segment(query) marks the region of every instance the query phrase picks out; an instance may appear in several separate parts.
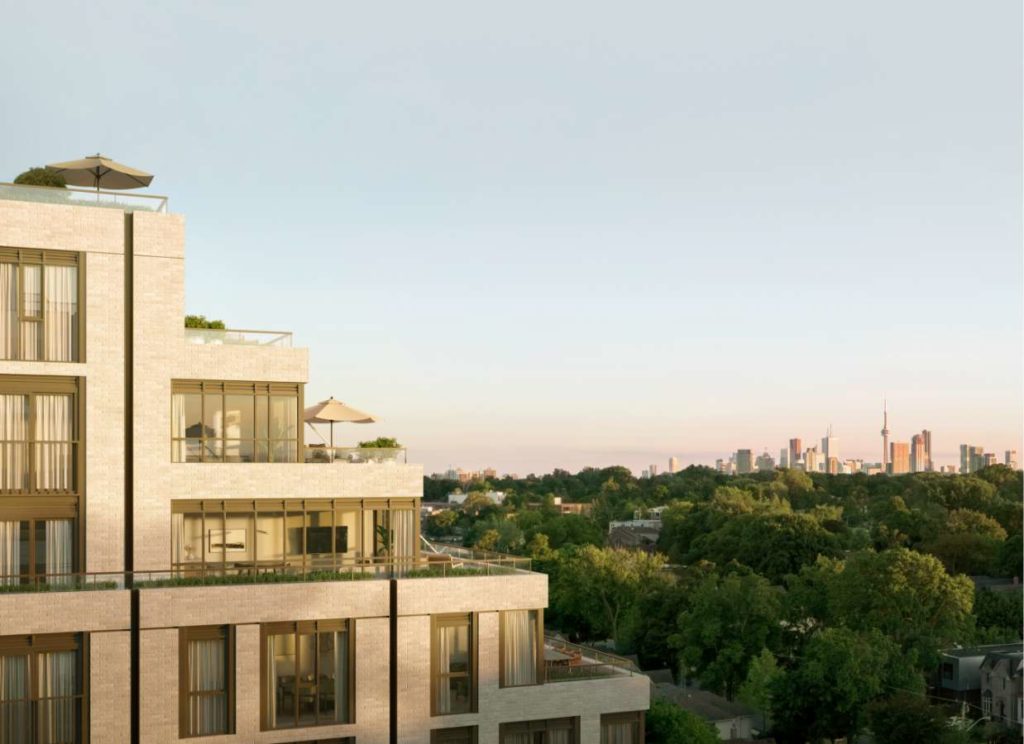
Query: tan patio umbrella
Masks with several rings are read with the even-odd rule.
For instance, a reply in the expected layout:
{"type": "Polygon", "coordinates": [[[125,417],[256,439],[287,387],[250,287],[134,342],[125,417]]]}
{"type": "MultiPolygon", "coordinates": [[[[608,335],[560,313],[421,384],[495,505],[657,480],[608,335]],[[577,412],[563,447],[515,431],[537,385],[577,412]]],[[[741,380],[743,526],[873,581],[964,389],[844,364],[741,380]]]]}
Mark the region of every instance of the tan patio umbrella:
{"type": "Polygon", "coordinates": [[[342,422],[362,424],[376,423],[379,419],[370,414],[361,411],[331,397],[304,410],[304,421],[311,425],[315,423],[329,423],[331,428],[331,447],[334,448],[333,426],[335,422],[342,422]]]}
{"type": "Polygon", "coordinates": [[[84,159],[46,165],[47,170],[62,175],[68,185],[90,187],[118,190],[131,189],[149,186],[154,176],[142,171],[116,162],[99,154],[84,159]]]}

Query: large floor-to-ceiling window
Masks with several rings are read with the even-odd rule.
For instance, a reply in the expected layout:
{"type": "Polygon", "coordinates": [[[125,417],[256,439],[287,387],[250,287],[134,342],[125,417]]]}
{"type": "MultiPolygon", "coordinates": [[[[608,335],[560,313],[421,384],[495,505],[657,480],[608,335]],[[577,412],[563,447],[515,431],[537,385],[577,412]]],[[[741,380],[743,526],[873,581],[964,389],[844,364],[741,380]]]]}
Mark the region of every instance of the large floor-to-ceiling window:
{"type": "Polygon", "coordinates": [[[505,687],[535,685],[543,682],[543,623],[541,610],[515,610],[501,612],[499,637],[500,649],[501,686],[505,687]]]}
{"type": "Polygon", "coordinates": [[[79,300],[82,290],[78,253],[29,249],[0,248],[0,359],[8,360],[73,362],[82,360],[81,349],[82,332],[80,323],[79,300]]]}
{"type": "Polygon", "coordinates": [[[172,501],[171,562],[175,571],[197,573],[228,573],[284,566],[310,570],[330,570],[360,565],[413,566],[416,560],[418,540],[417,499],[277,499],[172,501]]]}
{"type": "Polygon", "coordinates": [[[276,383],[175,380],[172,384],[171,416],[172,462],[297,462],[301,432],[299,420],[301,385],[297,383],[276,383]]]}
{"type": "Polygon", "coordinates": [[[86,726],[87,706],[84,699],[83,639],[81,635],[0,636],[0,741],[15,744],[81,744],[86,741],[86,726]]]}
{"type": "Polygon", "coordinates": [[[579,744],[579,718],[567,718],[527,721],[512,723],[504,723],[500,725],[499,744],[579,744]]]}
{"type": "Polygon", "coordinates": [[[432,616],[431,668],[432,688],[432,715],[443,715],[476,712],[477,704],[477,625],[473,614],[453,614],[432,616]]]}
{"type": "Polygon", "coordinates": [[[263,671],[262,716],[264,730],[348,723],[353,721],[354,701],[354,631],[352,620],[321,620],[307,622],[275,623],[262,626],[262,654],[261,667],[263,671]]]}
{"type": "Polygon", "coordinates": [[[230,626],[184,627],[180,632],[180,715],[179,727],[182,738],[232,733],[234,728],[234,635],[230,626]]]}

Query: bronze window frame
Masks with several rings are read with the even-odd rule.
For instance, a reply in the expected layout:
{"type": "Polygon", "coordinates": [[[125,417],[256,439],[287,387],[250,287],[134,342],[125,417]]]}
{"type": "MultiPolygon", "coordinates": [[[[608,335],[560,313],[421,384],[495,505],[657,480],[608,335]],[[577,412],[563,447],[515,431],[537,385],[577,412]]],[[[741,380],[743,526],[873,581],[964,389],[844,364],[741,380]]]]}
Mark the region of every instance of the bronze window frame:
{"type": "Polygon", "coordinates": [[[83,378],[39,375],[0,375],[0,394],[28,396],[29,402],[29,414],[25,440],[3,440],[9,444],[22,444],[27,445],[28,487],[19,489],[0,489],[0,500],[5,496],[29,496],[62,494],[81,495],[85,460],[84,435],[85,407],[83,378]],[[41,489],[36,487],[36,446],[43,443],[35,439],[36,400],[39,395],[72,395],[72,439],[65,442],[71,447],[70,462],[70,487],[66,489],[41,489]]]}
{"type": "MultiPolygon", "coordinates": [[[[409,561],[413,566],[418,563],[420,555],[420,540],[419,499],[410,497],[396,498],[357,499],[349,498],[325,499],[232,499],[172,500],[171,515],[203,513],[202,533],[204,540],[207,533],[205,516],[209,514],[220,520],[224,526],[229,515],[249,514],[255,527],[260,514],[280,514],[286,526],[282,530],[281,560],[262,561],[258,558],[257,541],[259,536],[254,536],[253,551],[252,567],[300,567],[304,570],[315,569],[326,570],[361,564],[373,565],[375,556],[358,561],[345,563],[335,549],[337,540],[331,539],[331,566],[319,559],[315,566],[306,545],[306,531],[302,530],[302,547],[301,560],[290,559],[288,551],[287,515],[301,513],[303,525],[307,524],[307,513],[330,511],[332,515],[332,530],[339,528],[339,513],[358,513],[358,538],[365,552],[368,539],[373,540],[375,554],[379,529],[384,525],[379,516],[383,513],[389,520],[391,511],[410,511],[414,513],[414,551],[409,561]],[[368,535],[364,515],[368,512],[374,512],[373,535],[368,535]]],[[[228,557],[227,551],[222,552],[220,562],[207,562],[203,548],[200,561],[175,562],[172,524],[170,564],[173,571],[227,571],[228,557]]]]}
{"type": "Polygon", "coordinates": [[[550,731],[570,731],[573,744],[580,744],[580,717],[565,717],[564,718],[548,719],[503,723],[499,724],[499,744],[503,744],[506,735],[531,734],[535,744],[547,744],[548,738],[545,734],[550,731]],[[538,734],[542,736],[538,742],[538,734]]]}
{"type": "Polygon", "coordinates": [[[72,251],[22,248],[0,246],[0,263],[16,265],[18,273],[18,294],[16,312],[19,331],[15,337],[15,352],[13,358],[0,360],[5,361],[52,362],[61,363],[84,363],[86,359],[86,325],[85,321],[86,295],[85,266],[84,253],[72,251]],[[39,323],[38,333],[45,341],[45,305],[46,301],[45,280],[45,272],[41,267],[40,288],[40,313],[37,317],[25,315],[24,278],[24,270],[25,266],[73,266],[77,268],[77,313],[75,333],[77,337],[77,355],[69,360],[53,360],[45,358],[45,343],[41,344],[42,358],[35,360],[22,359],[21,347],[20,323],[24,321],[39,323]]]}
{"type": "Polygon", "coordinates": [[[546,684],[546,668],[544,658],[544,608],[525,610],[512,610],[518,612],[525,611],[534,613],[536,617],[535,633],[536,681],[532,683],[517,685],[508,684],[505,680],[506,673],[505,658],[505,614],[512,611],[499,611],[499,688],[531,687],[546,684]]]}
{"type": "Polygon", "coordinates": [[[179,628],[179,738],[197,738],[235,734],[235,699],[236,693],[235,666],[235,635],[233,626],[191,626],[179,628]],[[189,732],[190,720],[190,698],[206,695],[213,696],[208,692],[190,690],[189,641],[222,640],[225,648],[225,691],[212,693],[224,696],[226,709],[226,731],[208,734],[194,734],[189,732]]]}
{"type": "Polygon", "coordinates": [[[478,725],[451,728],[433,729],[430,733],[430,744],[478,744],[478,725]]]}
{"type": "MultiPolygon", "coordinates": [[[[268,623],[260,625],[260,719],[261,731],[286,731],[331,726],[350,725],[356,723],[355,693],[356,689],[356,624],[354,619],[299,621],[268,623]],[[313,635],[316,650],[313,658],[314,674],[319,680],[319,636],[320,632],[343,632],[348,649],[348,668],[345,672],[346,680],[346,694],[348,701],[348,721],[326,721],[300,725],[298,704],[295,713],[295,726],[270,726],[268,718],[269,705],[267,683],[267,676],[269,672],[269,661],[267,657],[267,640],[269,636],[286,635],[294,635],[297,656],[299,652],[298,635],[313,635]]],[[[317,706],[316,716],[319,720],[319,688],[316,692],[317,706]]],[[[295,694],[298,700],[297,688],[295,694]]]]}
{"type": "Polygon", "coordinates": [[[617,723],[630,723],[634,725],[633,733],[633,737],[636,744],[643,744],[645,737],[645,715],[644,711],[634,711],[606,714],[602,714],[600,719],[601,727],[601,744],[603,744],[607,741],[604,728],[606,724],[617,723]]]}
{"type": "Polygon", "coordinates": [[[40,634],[13,636],[0,636],[0,656],[28,656],[27,683],[28,696],[24,699],[29,702],[30,709],[29,720],[30,729],[29,742],[41,744],[36,727],[38,704],[40,700],[36,683],[37,661],[39,654],[49,652],[76,651],[76,670],[79,692],[71,696],[77,703],[78,708],[76,722],[78,729],[74,744],[89,744],[89,677],[89,634],[79,633],[72,634],[40,634]]]}
{"type": "MultiPolygon", "coordinates": [[[[72,520],[72,542],[71,551],[72,559],[71,574],[75,574],[80,563],[80,522],[77,512],[77,498],[42,497],[46,502],[42,504],[34,503],[35,499],[19,500],[19,504],[12,504],[10,500],[0,499],[0,522],[29,522],[28,535],[28,564],[20,575],[20,584],[44,583],[47,577],[56,577],[60,575],[37,571],[37,524],[52,520],[72,520]]],[[[13,574],[5,577],[0,575],[0,580],[16,578],[13,574]]]]}
{"type": "Polygon", "coordinates": [[[431,678],[430,691],[431,698],[430,705],[431,717],[478,713],[478,692],[479,670],[478,656],[479,644],[479,630],[478,613],[451,613],[431,616],[430,674],[431,678]],[[437,649],[439,632],[442,628],[457,627],[463,625],[468,625],[469,657],[469,670],[464,673],[441,673],[438,666],[437,649]],[[469,711],[461,711],[441,712],[437,710],[437,692],[443,680],[446,685],[450,679],[468,677],[470,701],[469,711]]]}
{"type": "Polygon", "coordinates": [[[177,464],[189,463],[187,459],[175,460],[176,449],[186,448],[189,441],[199,440],[200,462],[229,464],[280,463],[302,462],[304,458],[304,431],[302,418],[304,401],[304,383],[298,383],[201,380],[188,380],[174,379],[171,388],[171,411],[170,424],[171,462],[177,464]],[[270,397],[296,398],[296,438],[271,438],[269,428],[266,437],[254,437],[242,439],[228,438],[224,436],[205,436],[206,404],[207,397],[221,396],[222,411],[226,406],[226,396],[253,396],[254,416],[258,398],[267,399],[268,425],[270,397]],[[180,395],[196,394],[200,396],[201,414],[200,419],[201,437],[174,436],[173,396],[180,395]],[[244,442],[252,445],[253,461],[224,460],[224,453],[227,442],[244,442]],[[295,459],[273,460],[269,458],[276,443],[295,444],[295,459]],[[268,460],[255,460],[258,444],[266,444],[268,453],[268,460]],[[219,443],[220,457],[206,456],[210,450],[209,443],[219,443]]]}

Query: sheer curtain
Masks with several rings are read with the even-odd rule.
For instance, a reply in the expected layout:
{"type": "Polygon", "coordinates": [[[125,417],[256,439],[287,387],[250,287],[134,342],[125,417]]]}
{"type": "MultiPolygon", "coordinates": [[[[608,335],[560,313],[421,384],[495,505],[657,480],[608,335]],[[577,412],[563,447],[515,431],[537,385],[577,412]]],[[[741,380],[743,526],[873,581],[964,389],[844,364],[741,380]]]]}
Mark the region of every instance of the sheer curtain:
{"type": "Polygon", "coordinates": [[[45,565],[48,576],[48,583],[68,583],[73,579],[69,575],[72,571],[72,544],[73,524],[71,520],[46,520],[45,525],[45,565]]]}
{"type": "Polygon", "coordinates": [[[572,731],[568,729],[560,729],[546,732],[546,744],[572,744],[572,731]]]}
{"type": "Polygon", "coordinates": [[[67,490],[71,484],[72,396],[65,394],[41,394],[36,396],[35,435],[36,458],[35,459],[37,488],[44,490],[67,490]]]}
{"type": "Polygon", "coordinates": [[[23,315],[20,325],[20,359],[25,360],[41,360],[40,330],[41,325],[38,319],[42,317],[42,267],[38,265],[26,265],[21,267],[23,303],[23,315]],[[35,318],[27,321],[25,317],[35,318]]]}
{"type": "Polygon", "coordinates": [[[453,649],[452,638],[454,628],[440,627],[436,634],[436,668],[439,675],[435,685],[436,693],[435,707],[438,713],[444,713],[450,711],[452,706],[451,690],[449,681],[446,675],[450,670],[451,653],[453,649]]]}
{"type": "Polygon", "coordinates": [[[17,348],[18,318],[17,265],[8,263],[0,263],[0,359],[13,359],[17,348]]]}
{"type": "Polygon", "coordinates": [[[28,433],[28,395],[0,395],[0,489],[11,490],[25,490],[28,485],[28,446],[26,442],[28,433]]]}
{"type": "Polygon", "coordinates": [[[171,514],[172,530],[172,568],[185,562],[186,558],[185,547],[185,537],[184,533],[185,517],[183,513],[171,514]]]}
{"type": "Polygon", "coordinates": [[[22,742],[27,738],[29,727],[28,678],[27,656],[0,656],[0,742],[22,742]]]}
{"type": "Polygon", "coordinates": [[[185,438],[187,425],[186,420],[186,399],[184,394],[172,394],[172,415],[171,419],[172,431],[172,462],[187,462],[187,455],[185,438]]]}
{"type": "Polygon", "coordinates": [[[266,660],[267,676],[265,680],[266,687],[267,723],[268,728],[277,728],[277,662],[275,648],[275,635],[267,635],[266,640],[265,658],[266,660]]]}
{"type": "MultiPolygon", "coordinates": [[[[334,680],[335,700],[334,721],[339,722],[349,722],[349,651],[348,636],[346,632],[334,632],[334,680]]],[[[348,632],[353,632],[351,626],[348,632]]]]}
{"type": "Polygon", "coordinates": [[[61,651],[38,654],[38,696],[39,700],[38,721],[38,741],[47,744],[62,744],[75,741],[75,696],[77,692],[77,678],[76,669],[77,651],[61,651]]]}
{"type": "Polygon", "coordinates": [[[411,568],[412,560],[415,554],[415,514],[413,510],[404,509],[391,511],[392,543],[393,558],[398,559],[395,564],[400,567],[407,567],[411,568]]]}
{"type": "Polygon", "coordinates": [[[0,525],[0,585],[10,585],[19,583],[21,570],[20,551],[21,547],[20,534],[22,524],[18,521],[2,521],[0,525]]]}
{"type": "Polygon", "coordinates": [[[602,724],[602,744],[641,744],[634,740],[635,723],[628,721],[621,721],[619,722],[609,722],[602,724]]]}
{"type": "Polygon", "coordinates": [[[78,357],[78,337],[76,323],[78,310],[77,283],[77,268],[73,266],[44,266],[45,301],[44,308],[45,338],[45,359],[52,361],[75,361],[78,357]]]}
{"type": "Polygon", "coordinates": [[[227,725],[225,670],[225,641],[220,639],[190,641],[188,650],[190,677],[190,733],[194,735],[206,735],[226,732],[227,725]],[[218,691],[222,694],[208,694],[218,691]]]}
{"type": "Polygon", "coordinates": [[[536,645],[536,613],[528,610],[502,612],[501,616],[503,624],[503,682],[506,686],[531,685],[536,683],[537,662],[536,645]]]}
{"type": "Polygon", "coordinates": [[[501,738],[501,744],[533,744],[533,738],[530,733],[505,733],[501,738]]]}

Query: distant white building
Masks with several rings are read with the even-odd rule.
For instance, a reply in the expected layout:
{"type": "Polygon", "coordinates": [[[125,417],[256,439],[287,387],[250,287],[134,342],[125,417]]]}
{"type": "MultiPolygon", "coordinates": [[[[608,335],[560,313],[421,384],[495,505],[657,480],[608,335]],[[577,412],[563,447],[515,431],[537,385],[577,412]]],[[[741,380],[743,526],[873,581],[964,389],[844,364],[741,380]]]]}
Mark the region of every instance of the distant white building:
{"type": "Polygon", "coordinates": [[[680,460],[674,456],[669,458],[668,465],[668,473],[674,473],[679,472],[680,468],[679,469],[680,460]]]}
{"type": "MultiPolygon", "coordinates": [[[[474,492],[481,493],[495,505],[502,505],[506,496],[505,492],[499,491],[489,491],[485,492],[474,492]]],[[[461,491],[456,491],[448,494],[448,503],[460,505],[465,502],[469,494],[461,491]]]]}

